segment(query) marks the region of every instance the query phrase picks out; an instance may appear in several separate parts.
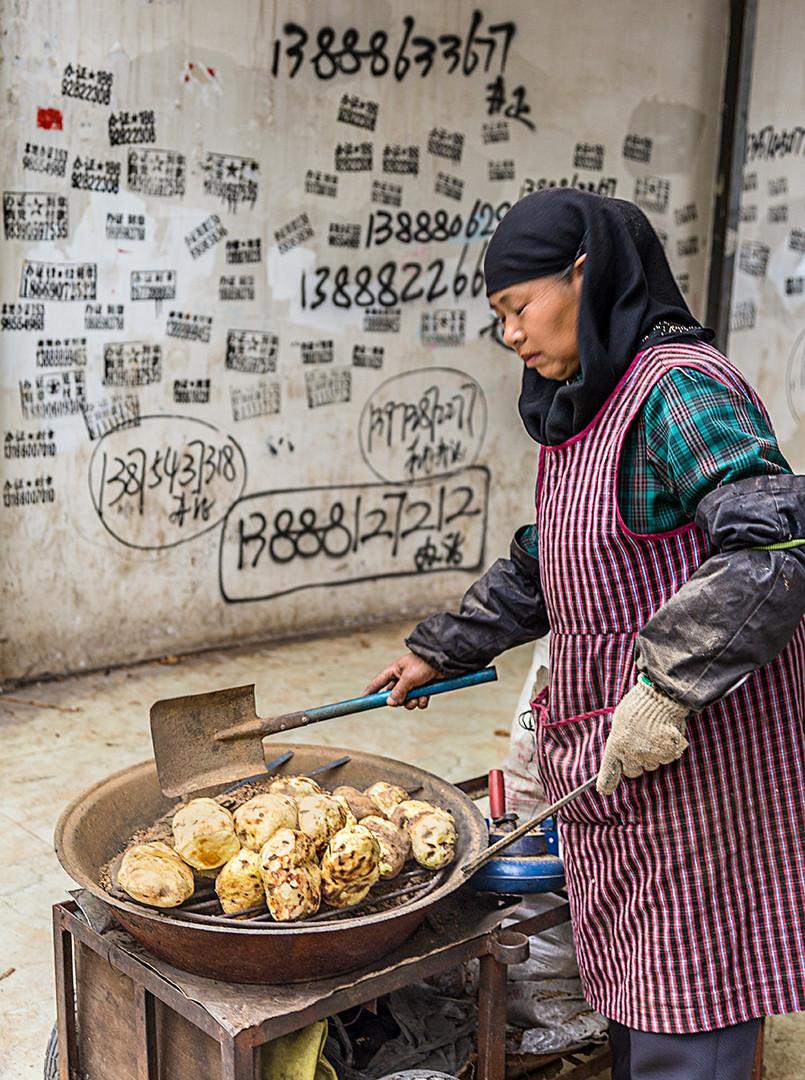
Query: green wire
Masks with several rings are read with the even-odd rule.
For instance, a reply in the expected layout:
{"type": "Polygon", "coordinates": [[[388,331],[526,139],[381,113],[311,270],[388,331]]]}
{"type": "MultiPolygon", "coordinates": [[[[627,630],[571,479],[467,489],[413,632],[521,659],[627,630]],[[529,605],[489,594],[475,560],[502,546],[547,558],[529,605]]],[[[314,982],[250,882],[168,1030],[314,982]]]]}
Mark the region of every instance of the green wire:
{"type": "Polygon", "coordinates": [[[805,538],[800,538],[784,542],[780,542],[768,545],[751,546],[748,550],[779,550],[802,546],[805,545],[805,538]]]}

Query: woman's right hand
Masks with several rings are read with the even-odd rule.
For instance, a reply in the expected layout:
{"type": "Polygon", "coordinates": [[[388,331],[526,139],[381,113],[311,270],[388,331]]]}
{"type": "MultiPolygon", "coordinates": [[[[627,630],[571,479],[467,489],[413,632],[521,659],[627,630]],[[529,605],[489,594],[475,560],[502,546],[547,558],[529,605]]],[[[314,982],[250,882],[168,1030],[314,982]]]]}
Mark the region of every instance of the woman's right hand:
{"type": "Polygon", "coordinates": [[[365,689],[364,695],[390,689],[387,705],[396,706],[404,703],[404,707],[409,710],[416,708],[426,708],[430,697],[413,698],[404,702],[404,698],[412,690],[438,678],[440,674],[437,670],[416,654],[409,652],[380,672],[365,689]]]}

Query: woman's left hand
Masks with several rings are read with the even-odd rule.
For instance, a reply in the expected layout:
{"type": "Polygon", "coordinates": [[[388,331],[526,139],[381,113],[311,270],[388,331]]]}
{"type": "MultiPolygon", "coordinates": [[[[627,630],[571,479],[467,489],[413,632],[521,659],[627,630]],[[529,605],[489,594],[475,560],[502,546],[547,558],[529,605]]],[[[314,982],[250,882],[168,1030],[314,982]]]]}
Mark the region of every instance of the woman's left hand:
{"type": "Polygon", "coordinates": [[[597,791],[603,795],[613,794],[623,775],[633,778],[678,759],[689,745],[686,736],[686,719],[690,712],[689,708],[664,694],[641,678],[630,691],[623,697],[613,713],[612,722],[596,784],[597,791]]]}

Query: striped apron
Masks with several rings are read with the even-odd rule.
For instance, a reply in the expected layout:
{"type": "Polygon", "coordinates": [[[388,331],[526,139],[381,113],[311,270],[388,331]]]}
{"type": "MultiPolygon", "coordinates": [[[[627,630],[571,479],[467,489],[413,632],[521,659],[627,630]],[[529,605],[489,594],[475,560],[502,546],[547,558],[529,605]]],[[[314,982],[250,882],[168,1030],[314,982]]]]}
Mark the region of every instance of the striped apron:
{"type": "MultiPolygon", "coordinates": [[[[587,792],[564,808],[560,823],[578,959],[586,998],[602,1014],[622,1024],[647,1031],[678,1033],[708,1030],[768,1014],[805,1010],[805,621],[783,653],[726,698],[688,721],[689,748],[678,761],[622,783],[611,797],[587,792]]],[[[613,708],[635,682],[634,637],[656,610],[680,588],[712,550],[704,533],[692,524],[663,534],[637,535],[626,528],[617,504],[618,461],[626,432],[655,383],[672,367],[695,367],[760,404],[737,370],[709,346],[676,344],[655,347],[638,356],[592,424],[562,445],[542,448],[537,489],[540,573],[552,631],[549,708],[537,707],[537,763],[548,798],[554,801],[598,772],[613,708]]]]}

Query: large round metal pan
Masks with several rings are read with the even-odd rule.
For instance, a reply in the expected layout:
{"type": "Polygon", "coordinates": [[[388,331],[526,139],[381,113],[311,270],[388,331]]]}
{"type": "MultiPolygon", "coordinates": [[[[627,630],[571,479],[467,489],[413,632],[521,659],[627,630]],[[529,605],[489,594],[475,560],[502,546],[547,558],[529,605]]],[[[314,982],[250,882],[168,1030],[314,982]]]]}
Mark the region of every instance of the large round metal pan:
{"type": "MultiPolygon", "coordinates": [[[[77,883],[107,904],[120,924],[151,954],[180,969],[209,978],[245,983],[275,983],[298,982],[339,975],[373,963],[404,941],[421,923],[430,907],[466,881],[460,866],[479,855],[489,844],[485,819],[470,799],[450,783],[422,769],[386,757],[323,746],[272,744],[272,751],[294,750],[294,757],[272,775],[303,774],[343,754],[351,754],[350,760],[319,779],[328,788],[346,784],[362,790],[381,779],[410,790],[422,786],[414,797],[434,802],[453,813],[458,836],[457,857],[436,889],[391,910],[305,927],[283,924],[238,927],[209,925],[182,919],[179,913],[170,915],[110,896],[100,883],[100,869],[120,852],[135,832],[148,827],[180,800],[165,798],[160,789],[154,761],[145,762],[115,773],[78,796],[62,813],[55,832],[55,850],[64,869],[77,883]]],[[[215,795],[223,788],[213,788],[196,794],[215,795]]]]}

